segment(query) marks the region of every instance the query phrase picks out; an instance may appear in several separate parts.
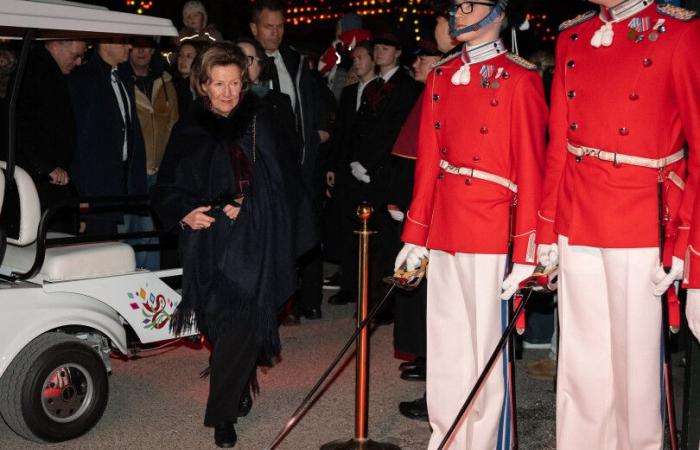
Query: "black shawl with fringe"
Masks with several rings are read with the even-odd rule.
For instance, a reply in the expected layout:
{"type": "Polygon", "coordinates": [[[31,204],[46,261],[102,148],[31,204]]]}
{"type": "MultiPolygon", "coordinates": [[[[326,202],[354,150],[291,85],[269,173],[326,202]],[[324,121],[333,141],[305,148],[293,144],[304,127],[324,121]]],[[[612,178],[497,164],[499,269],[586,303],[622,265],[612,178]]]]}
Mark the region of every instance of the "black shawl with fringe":
{"type": "Polygon", "coordinates": [[[226,193],[235,192],[236,181],[232,170],[229,151],[233,145],[238,145],[254,165],[252,183],[237,220],[231,221],[219,210],[212,209],[209,214],[217,220],[208,230],[181,229],[179,242],[181,259],[183,263],[183,286],[182,299],[170,327],[177,335],[196,326],[210,341],[215,342],[221,327],[231,327],[242,321],[254,325],[261,361],[268,361],[280,351],[277,317],[279,309],[297,288],[296,259],[316,244],[318,236],[308,196],[304,193],[292,143],[285,142],[270,122],[270,113],[253,94],[246,94],[228,118],[217,116],[199,99],[173,130],[158,176],[158,181],[151,191],[152,206],[167,228],[174,226],[191,211],[226,193]]]}

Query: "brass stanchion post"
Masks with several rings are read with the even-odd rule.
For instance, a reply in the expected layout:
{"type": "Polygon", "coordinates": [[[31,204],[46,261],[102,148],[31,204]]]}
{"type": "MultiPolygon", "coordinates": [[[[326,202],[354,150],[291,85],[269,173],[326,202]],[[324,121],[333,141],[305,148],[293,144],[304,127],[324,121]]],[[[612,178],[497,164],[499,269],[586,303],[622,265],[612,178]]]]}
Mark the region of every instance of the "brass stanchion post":
{"type": "MultiPolygon", "coordinates": [[[[388,443],[381,443],[368,439],[368,408],[369,366],[369,335],[368,328],[364,327],[356,339],[356,387],[355,410],[355,434],[353,439],[329,442],[321,446],[321,450],[402,450],[398,446],[388,443]]],[[[364,203],[357,208],[357,215],[361,222],[361,229],[355,232],[359,238],[359,261],[357,317],[357,327],[361,324],[367,316],[369,309],[369,244],[370,236],[376,232],[370,230],[368,224],[374,209],[364,203]]]]}

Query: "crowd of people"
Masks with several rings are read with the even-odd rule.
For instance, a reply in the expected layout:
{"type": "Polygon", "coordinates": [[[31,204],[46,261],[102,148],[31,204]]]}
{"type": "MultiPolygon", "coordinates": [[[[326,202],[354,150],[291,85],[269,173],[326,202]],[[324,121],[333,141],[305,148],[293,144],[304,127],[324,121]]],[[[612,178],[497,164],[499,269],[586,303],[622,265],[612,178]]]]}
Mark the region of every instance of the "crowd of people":
{"type": "MultiPolygon", "coordinates": [[[[337,289],[324,308],[358,301],[357,205],[368,202],[374,209],[371,226],[379,234],[370,247],[370,298],[376,302],[386,291],[384,279],[399,269],[414,270],[429,258],[431,276],[414,290],[397,292],[372,325],[394,324],[394,341],[403,380],[427,381],[424,397],[398,405],[404,417],[431,422],[430,449],[437,448],[502,332],[508,300],[539,263],[549,269],[561,261],[562,346],[567,350],[559,368],[558,439],[561,448],[578,448],[579,442],[594,442],[594,448],[659,448],[661,395],[652,396],[660,353],[661,295],[682,273],[688,238],[692,249],[686,267],[693,279],[696,230],[687,238],[693,203],[682,191],[697,161],[675,156],[687,138],[694,145],[697,97],[692,88],[699,71],[679,70],[644,78],[650,66],[697,66],[691,55],[698,27],[683,10],[658,8],[646,0],[592,0],[603,12],[581,16],[563,25],[557,60],[542,51],[532,55],[537,65],[509,52],[499,34],[525,20],[524,12],[502,0],[485,2],[435,2],[435,35],[423,38],[411,56],[392,27],[365,28],[359,16],[349,12],[338,21],[335,39],[321,56],[299,52],[285,40],[285,4],[280,0],[255,0],[248,34],[225,41],[198,0],[183,5],[183,30],[169,43],[153,37],[41,42],[30,54],[17,108],[17,164],[33,176],[43,210],[75,197],[150,195],[151,211],[82,213],[66,207],[49,226],[54,232],[93,235],[162,230],[161,238],[137,239],[137,266],[151,270],[183,266],[183,299],[171,324],[176,334],[196,325],[212,346],[210,391],[204,425],[214,427],[216,445],[232,448],[237,440],[233,423],[251,409],[257,365],[272,365],[281,348],[278,327],[322,318],[323,289],[337,289]],[[596,64],[611,83],[624,83],[611,68],[617,55],[639,50],[639,78],[622,100],[605,93],[612,106],[603,109],[595,87],[600,75],[586,65],[596,64]],[[666,259],[671,273],[657,272],[656,183],[638,184],[663,174],[667,245],[679,242],[666,259]],[[653,53],[642,45],[669,45],[678,39],[679,29],[689,37],[682,51],[653,53]],[[660,82],[676,95],[661,101],[652,89],[660,82]],[[640,98],[655,103],[637,117],[630,112],[640,98]],[[629,282],[642,270],[655,271],[652,283],[629,282]],[[636,219],[632,229],[616,213],[622,205],[636,219]],[[627,26],[636,17],[650,18],[653,28],[627,26]],[[614,138],[604,138],[603,124],[619,122],[614,138]],[[324,261],[337,263],[338,272],[324,278],[324,261]],[[623,27],[635,39],[614,38],[612,29],[623,27]],[[606,393],[604,401],[584,398],[590,390],[606,393]],[[595,63],[596,51],[610,61],[609,67],[595,63]],[[632,298],[646,302],[642,310],[631,305],[632,298]],[[546,131],[551,84],[550,135],[546,131]],[[175,45],[169,59],[160,50],[175,45]],[[645,147],[655,153],[637,155],[645,147]]],[[[510,439],[509,378],[505,369],[488,378],[471,414],[457,428],[449,448],[506,448],[510,439]]],[[[557,336],[552,337],[552,356],[529,367],[535,376],[555,377],[557,336]]],[[[10,53],[2,53],[7,73],[14,62],[10,53]]]]}

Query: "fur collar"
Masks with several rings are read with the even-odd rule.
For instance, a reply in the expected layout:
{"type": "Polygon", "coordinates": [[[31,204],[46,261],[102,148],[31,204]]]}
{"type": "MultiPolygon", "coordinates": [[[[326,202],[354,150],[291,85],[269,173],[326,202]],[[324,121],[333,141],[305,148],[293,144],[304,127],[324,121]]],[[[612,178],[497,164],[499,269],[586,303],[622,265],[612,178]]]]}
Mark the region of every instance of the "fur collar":
{"type": "Polygon", "coordinates": [[[226,140],[234,142],[245,136],[249,129],[256,114],[259,109],[260,103],[256,95],[250,92],[242,93],[240,102],[228,117],[224,118],[216,114],[209,109],[207,98],[201,97],[196,100],[191,111],[191,120],[190,124],[202,128],[213,137],[220,140],[226,140]]]}

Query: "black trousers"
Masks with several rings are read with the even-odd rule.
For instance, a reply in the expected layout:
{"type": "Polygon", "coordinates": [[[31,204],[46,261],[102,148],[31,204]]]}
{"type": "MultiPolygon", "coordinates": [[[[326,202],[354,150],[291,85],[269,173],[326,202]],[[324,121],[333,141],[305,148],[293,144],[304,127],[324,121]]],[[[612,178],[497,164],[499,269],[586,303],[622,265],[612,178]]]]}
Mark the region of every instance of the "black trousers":
{"type": "Polygon", "coordinates": [[[258,354],[254,331],[251,325],[247,323],[239,323],[222,330],[220,326],[215,342],[211,342],[212,350],[210,361],[211,368],[210,379],[210,390],[205,413],[204,425],[210,427],[226,422],[237,422],[240,400],[244,390],[249,388],[248,384],[257,359],[258,354]]]}

